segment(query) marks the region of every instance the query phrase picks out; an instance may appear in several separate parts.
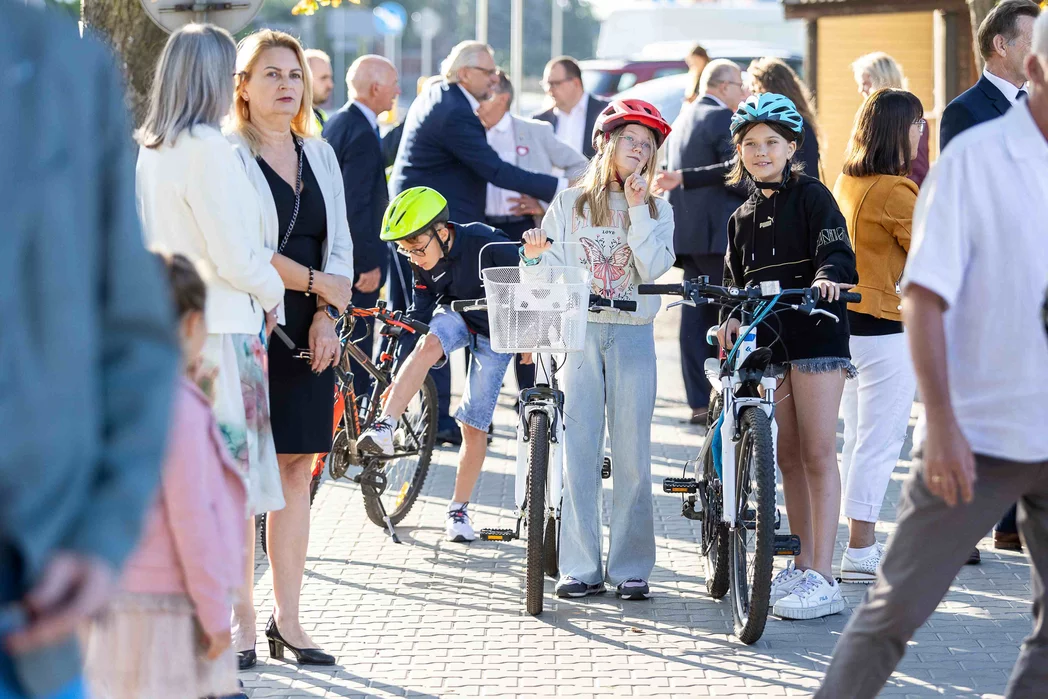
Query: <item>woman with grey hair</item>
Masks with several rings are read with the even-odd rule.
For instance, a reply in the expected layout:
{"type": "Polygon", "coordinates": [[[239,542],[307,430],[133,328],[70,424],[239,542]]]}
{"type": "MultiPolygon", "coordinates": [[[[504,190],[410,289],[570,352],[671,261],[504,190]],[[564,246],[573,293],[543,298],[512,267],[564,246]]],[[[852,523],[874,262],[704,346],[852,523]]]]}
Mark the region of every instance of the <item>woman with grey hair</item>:
{"type": "Polygon", "coordinates": [[[263,243],[263,213],[258,198],[219,127],[232,105],[236,51],[232,38],[227,31],[210,25],[190,24],[172,34],[160,58],[152,86],[148,116],[136,136],[141,146],[137,165],[136,194],[147,245],[184,255],[194,262],[207,286],[205,320],[208,334],[195,377],[211,398],[221,440],[248,479],[248,515],[285,506],[270,423],[265,354],[267,333],[284,294],[284,285],[263,243]]]}
{"type": "MultiPolygon", "coordinates": [[[[901,65],[891,56],[883,52],[873,52],[859,57],[852,64],[853,74],[860,93],[864,101],[875,91],[886,88],[901,90],[908,90],[908,81],[905,77],[901,65]]],[[[920,187],[928,173],[930,165],[929,143],[930,131],[925,124],[922,131],[917,154],[912,162],[911,173],[906,176],[920,187]]]]}

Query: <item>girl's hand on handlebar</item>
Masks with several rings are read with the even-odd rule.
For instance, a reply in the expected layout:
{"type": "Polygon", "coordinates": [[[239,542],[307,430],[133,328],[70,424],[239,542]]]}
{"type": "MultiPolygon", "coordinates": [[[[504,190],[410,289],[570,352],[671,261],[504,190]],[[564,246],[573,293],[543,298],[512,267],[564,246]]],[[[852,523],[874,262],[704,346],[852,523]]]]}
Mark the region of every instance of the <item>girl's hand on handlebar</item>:
{"type": "Polygon", "coordinates": [[[727,350],[731,349],[737,340],[741,326],[741,322],[735,318],[729,318],[719,327],[717,335],[720,346],[727,350]]]}
{"type": "Polygon", "coordinates": [[[520,353],[520,363],[523,365],[533,365],[533,357],[532,353],[520,353]]]}
{"type": "Polygon", "coordinates": [[[524,254],[528,259],[533,260],[539,259],[544,253],[550,249],[551,244],[544,229],[539,228],[537,229],[531,229],[525,232],[522,237],[522,241],[524,246],[524,254]]]}
{"type": "Polygon", "coordinates": [[[812,284],[812,288],[819,291],[821,297],[825,300],[833,303],[839,299],[841,291],[846,291],[855,287],[855,284],[839,284],[826,279],[819,279],[812,284]]]}

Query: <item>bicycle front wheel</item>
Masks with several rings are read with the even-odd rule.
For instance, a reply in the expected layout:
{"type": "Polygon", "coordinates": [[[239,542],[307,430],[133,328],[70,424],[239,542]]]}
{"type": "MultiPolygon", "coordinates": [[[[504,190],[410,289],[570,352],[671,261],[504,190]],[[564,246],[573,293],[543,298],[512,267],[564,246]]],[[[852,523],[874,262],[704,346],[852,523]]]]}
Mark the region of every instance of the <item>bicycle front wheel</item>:
{"type": "Polygon", "coordinates": [[[543,611],[544,574],[544,532],[546,520],[545,500],[546,482],[550,447],[549,418],[544,411],[536,410],[529,416],[528,431],[530,442],[526,512],[527,535],[526,562],[526,612],[534,617],[543,611]]]}
{"type": "Polygon", "coordinates": [[[379,498],[394,525],[399,524],[406,516],[419,496],[428,473],[437,431],[437,393],[432,377],[427,376],[421,389],[412,399],[397,425],[394,435],[394,456],[381,467],[387,481],[384,491],[379,497],[369,493],[362,488],[366,514],[376,526],[385,527],[379,498]]]}
{"type": "Polygon", "coordinates": [[[775,466],[773,456],[770,420],[760,407],[749,407],[742,412],[736,487],[737,499],[736,526],[729,531],[731,558],[731,593],[735,635],[744,643],[751,644],[757,641],[763,633],[768,616],[773,568],[775,521],[775,466]]]}

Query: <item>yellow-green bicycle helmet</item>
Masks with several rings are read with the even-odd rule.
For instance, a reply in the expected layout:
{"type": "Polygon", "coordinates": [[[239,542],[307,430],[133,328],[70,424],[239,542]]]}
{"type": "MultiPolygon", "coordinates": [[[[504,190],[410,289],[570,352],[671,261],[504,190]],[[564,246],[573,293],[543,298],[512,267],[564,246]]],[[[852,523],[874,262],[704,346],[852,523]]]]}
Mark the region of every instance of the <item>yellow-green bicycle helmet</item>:
{"type": "Polygon", "coordinates": [[[389,242],[408,239],[421,234],[437,223],[447,222],[449,218],[447,201],[439,192],[427,187],[413,187],[403,191],[390,202],[383,217],[380,238],[383,242],[389,242]]]}

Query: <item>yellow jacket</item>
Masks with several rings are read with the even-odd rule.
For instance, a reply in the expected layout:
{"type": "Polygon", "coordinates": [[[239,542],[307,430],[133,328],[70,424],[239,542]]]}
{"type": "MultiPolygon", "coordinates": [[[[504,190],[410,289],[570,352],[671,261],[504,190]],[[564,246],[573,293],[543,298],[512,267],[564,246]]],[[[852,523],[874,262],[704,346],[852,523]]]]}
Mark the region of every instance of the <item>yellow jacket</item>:
{"type": "Polygon", "coordinates": [[[902,277],[910,244],[913,215],[918,193],[918,186],[906,177],[885,175],[855,177],[842,174],[837,180],[833,192],[841,211],[845,217],[856,260],[859,282],[855,291],[862,294],[863,300],[857,304],[850,304],[848,309],[879,318],[901,321],[901,305],[898,285],[902,277]]]}

